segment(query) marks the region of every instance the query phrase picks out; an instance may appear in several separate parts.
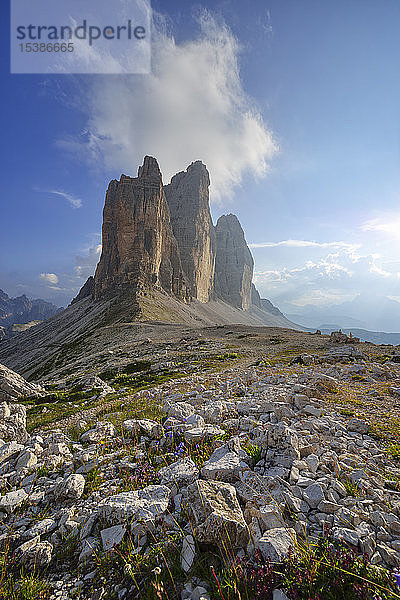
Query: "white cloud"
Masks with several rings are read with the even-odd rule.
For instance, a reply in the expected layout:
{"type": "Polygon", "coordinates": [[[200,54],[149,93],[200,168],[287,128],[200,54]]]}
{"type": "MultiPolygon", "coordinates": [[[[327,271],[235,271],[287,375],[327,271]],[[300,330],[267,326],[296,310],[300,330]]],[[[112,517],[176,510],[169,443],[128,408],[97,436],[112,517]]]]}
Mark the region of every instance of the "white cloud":
{"type": "Polygon", "coordinates": [[[356,295],[355,293],[343,292],[343,290],[334,290],[326,291],[317,289],[315,290],[310,290],[306,291],[293,300],[293,305],[299,307],[310,305],[325,306],[330,306],[347,301],[353,300],[356,295]]]}
{"type": "Polygon", "coordinates": [[[354,244],[349,244],[341,241],[327,242],[319,242],[304,240],[289,239],[277,242],[268,242],[253,243],[249,244],[249,248],[257,248],[280,247],[307,248],[341,248],[356,249],[361,246],[354,244]]]}
{"type": "Polygon", "coordinates": [[[321,305],[340,303],[357,294],[370,294],[372,290],[386,296],[398,294],[399,278],[399,261],[385,262],[381,254],[368,251],[358,245],[342,242],[326,243],[297,246],[299,251],[288,256],[284,249],[288,246],[287,240],[282,243],[278,242],[274,243],[276,249],[260,256],[255,274],[255,281],[263,297],[271,298],[279,307],[302,306],[306,304],[321,305]],[[336,251],[327,253],[322,250],[336,245],[336,251]]]}
{"type": "Polygon", "coordinates": [[[380,266],[376,264],[374,259],[373,259],[370,266],[370,273],[373,273],[379,275],[383,277],[388,278],[392,277],[394,274],[386,270],[380,266]]]}
{"type": "Polygon", "coordinates": [[[41,273],[40,276],[41,279],[46,282],[50,284],[56,285],[58,283],[59,279],[57,275],[53,273],[41,273]]]}
{"type": "Polygon", "coordinates": [[[94,79],[88,90],[86,109],[88,114],[87,127],[79,137],[70,137],[59,142],[62,147],[97,164],[101,160],[107,168],[133,174],[144,155],[149,154],[157,157],[166,182],[177,172],[183,170],[193,160],[201,159],[208,167],[211,175],[213,198],[219,199],[231,196],[233,187],[239,184],[246,172],[260,178],[266,174],[270,160],[277,151],[277,144],[254,103],[244,90],[240,74],[238,60],[240,50],[238,42],[226,25],[216,22],[209,13],[203,12],[199,20],[200,32],[196,39],[178,44],[166,31],[156,30],[153,37],[152,53],[153,72],[149,75],[94,79]]]}
{"type": "Polygon", "coordinates": [[[94,244],[86,248],[79,253],[75,255],[75,270],[78,277],[86,279],[90,276],[93,275],[101,254],[102,245],[95,242],[94,244]]]}
{"type": "Polygon", "coordinates": [[[82,207],[82,200],[69,193],[62,190],[52,189],[47,189],[45,190],[41,189],[37,189],[37,192],[38,191],[50,194],[55,195],[64,199],[70,204],[72,208],[76,209],[82,207]]]}
{"type": "Polygon", "coordinates": [[[398,213],[396,214],[388,214],[365,221],[361,226],[361,230],[367,232],[378,232],[383,233],[396,238],[400,240],[400,217],[398,213]]]}

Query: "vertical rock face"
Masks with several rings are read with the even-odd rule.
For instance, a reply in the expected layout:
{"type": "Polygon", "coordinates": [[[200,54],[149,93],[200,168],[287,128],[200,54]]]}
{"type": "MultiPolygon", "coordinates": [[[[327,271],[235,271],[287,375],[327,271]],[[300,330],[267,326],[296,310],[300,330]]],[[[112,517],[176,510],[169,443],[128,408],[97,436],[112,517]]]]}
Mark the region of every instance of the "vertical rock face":
{"type": "Polygon", "coordinates": [[[164,194],[161,173],[157,162],[154,158],[146,156],[143,164],[138,171],[138,177],[134,178],[122,175],[119,181],[113,180],[108,187],[103,215],[102,242],[102,254],[94,277],[94,298],[98,299],[115,291],[130,288],[134,290],[152,286],[157,286],[183,300],[187,300],[187,290],[177,245],[172,230],[169,210],[164,194]]]}
{"type": "Polygon", "coordinates": [[[237,308],[248,310],[253,306],[262,309],[262,301],[252,282],[254,263],[241,226],[235,215],[222,215],[214,228],[209,207],[209,174],[204,164],[200,161],[193,162],[186,170],[174,176],[170,184],[164,187],[160,170],[156,159],[146,156],[136,178],[121,175],[120,181],[111,181],[107,191],[103,215],[102,242],[102,252],[94,278],[89,278],[75,301],[92,296],[95,300],[128,291],[134,296],[137,292],[159,288],[181,300],[188,301],[192,298],[204,303],[217,298],[237,308]]]}
{"type": "Polygon", "coordinates": [[[72,300],[71,304],[73,304],[85,298],[93,295],[94,289],[94,277],[90,276],[80,290],[77,296],[72,300]]]}
{"type": "Polygon", "coordinates": [[[261,309],[262,309],[262,300],[259,293],[254,284],[253,282],[251,285],[251,304],[261,309]]]}
{"type": "Polygon", "coordinates": [[[189,287],[190,295],[202,302],[209,302],[213,291],[215,266],[215,232],[209,208],[209,188],[210,182],[208,170],[201,161],[196,161],[189,166],[185,172],[181,172],[173,177],[170,184],[164,187],[167,202],[170,210],[173,232],[178,244],[182,265],[189,287]]]}
{"type": "Polygon", "coordinates": [[[284,316],[283,313],[268,300],[263,298],[262,300],[261,298],[261,306],[264,311],[277,316],[284,316]]]}
{"type": "Polygon", "coordinates": [[[215,291],[217,296],[229,304],[247,311],[251,307],[252,301],[252,281],[254,262],[252,256],[245,239],[243,230],[236,216],[232,214],[222,216],[218,219],[216,227],[216,257],[215,280],[215,291]]]}

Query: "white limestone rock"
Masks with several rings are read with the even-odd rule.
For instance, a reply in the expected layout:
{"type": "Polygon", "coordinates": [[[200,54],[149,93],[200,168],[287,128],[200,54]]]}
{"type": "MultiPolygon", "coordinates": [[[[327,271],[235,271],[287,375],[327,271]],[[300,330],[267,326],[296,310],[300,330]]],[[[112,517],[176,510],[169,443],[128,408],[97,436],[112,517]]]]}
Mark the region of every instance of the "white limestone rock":
{"type": "Polygon", "coordinates": [[[193,522],[198,540],[219,545],[225,543],[231,545],[228,547],[242,547],[246,545],[249,535],[247,525],[244,519],[243,514],[237,499],[235,488],[229,484],[217,481],[205,481],[199,479],[188,487],[188,505],[191,511],[193,522]]]}
{"type": "Polygon", "coordinates": [[[296,534],[294,529],[281,527],[266,531],[258,541],[256,546],[261,552],[265,560],[269,558],[273,562],[279,563],[285,558],[289,551],[290,547],[294,547],[296,540],[296,534]]]}
{"type": "Polygon", "coordinates": [[[57,501],[76,501],[83,495],[85,483],[85,479],[83,475],[79,474],[71,474],[64,480],[57,484],[54,490],[54,495],[57,501]]]}
{"type": "Polygon", "coordinates": [[[0,497],[0,511],[3,511],[9,514],[14,512],[22,503],[28,499],[28,495],[23,488],[18,490],[9,492],[4,495],[0,497]]]}
{"type": "Polygon", "coordinates": [[[161,485],[152,485],[143,489],[129,492],[125,492],[103,499],[100,503],[98,508],[100,516],[110,525],[120,524],[126,521],[138,521],[143,522],[149,526],[153,524],[156,518],[164,514],[167,510],[171,494],[171,490],[167,486],[161,485]]]}
{"type": "Polygon", "coordinates": [[[195,463],[191,460],[190,456],[173,463],[159,470],[159,475],[161,479],[161,483],[167,485],[174,484],[179,488],[191,484],[199,475],[199,470],[195,463]]]}
{"type": "Polygon", "coordinates": [[[40,541],[40,536],[38,536],[30,540],[29,540],[17,548],[16,553],[25,567],[33,570],[47,567],[51,562],[53,550],[53,545],[47,541],[40,541]]]}
{"type": "Polygon", "coordinates": [[[155,421],[144,419],[137,420],[131,419],[123,422],[123,430],[129,434],[133,438],[137,437],[141,435],[145,435],[153,439],[160,439],[164,434],[164,430],[163,426],[159,423],[155,421]]]}
{"type": "Polygon", "coordinates": [[[181,554],[180,556],[182,569],[187,573],[191,568],[193,564],[196,555],[195,548],[195,544],[194,539],[192,535],[187,535],[183,538],[181,554]]]}
{"type": "Polygon", "coordinates": [[[98,442],[109,439],[115,437],[117,433],[115,427],[111,423],[107,422],[101,422],[96,425],[96,427],[82,434],[80,440],[83,442],[89,442],[93,443],[98,442]]]}

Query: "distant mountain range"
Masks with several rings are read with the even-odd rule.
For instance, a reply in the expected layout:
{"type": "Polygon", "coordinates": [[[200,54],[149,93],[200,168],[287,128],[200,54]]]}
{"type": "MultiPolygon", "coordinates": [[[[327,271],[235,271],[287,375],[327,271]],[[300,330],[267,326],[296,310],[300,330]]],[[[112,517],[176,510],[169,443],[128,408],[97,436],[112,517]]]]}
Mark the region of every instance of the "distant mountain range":
{"type": "Polygon", "coordinates": [[[13,298],[9,297],[4,291],[0,289],[0,340],[13,335],[25,328],[16,328],[15,325],[27,325],[31,326],[47,319],[64,309],[62,309],[49,302],[39,299],[30,299],[24,295],[13,298]]]}
{"type": "Polygon", "coordinates": [[[321,308],[313,305],[307,305],[295,311],[285,311],[286,317],[308,328],[323,329],[340,329],[356,328],[366,330],[370,332],[382,332],[395,333],[400,332],[400,303],[387,297],[372,293],[367,295],[358,295],[351,301],[321,308]]]}
{"type": "MultiPolygon", "coordinates": [[[[340,329],[349,336],[350,332],[354,337],[358,337],[363,342],[371,342],[377,344],[400,345],[400,333],[393,333],[369,331],[364,329],[354,328],[342,328],[340,329]]],[[[326,334],[328,335],[333,331],[338,331],[340,328],[335,326],[330,326],[326,327],[322,327],[318,328],[322,334],[326,334]]],[[[316,328],[308,328],[308,331],[315,332],[316,328]]]]}
{"type": "Polygon", "coordinates": [[[359,295],[351,301],[323,308],[312,305],[305,306],[296,312],[284,312],[287,318],[301,325],[310,331],[321,330],[322,333],[327,334],[340,329],[347,334],[351,333],[363,341],[368,341],[378,344],[389,344],[396,345],[400,344],[400,303],[392,299],[374,294],[367,295],[359,295]]]}

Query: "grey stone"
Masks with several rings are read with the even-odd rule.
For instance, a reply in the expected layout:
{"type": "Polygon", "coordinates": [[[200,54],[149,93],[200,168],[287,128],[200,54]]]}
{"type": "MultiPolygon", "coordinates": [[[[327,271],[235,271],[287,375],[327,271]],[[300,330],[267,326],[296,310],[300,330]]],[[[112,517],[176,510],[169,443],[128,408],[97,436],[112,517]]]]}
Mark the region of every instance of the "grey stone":
{"type": "Polygon", "coordinates": [[[125,492],[106,498],[100,502],[98,509],[101,516],[110,524],[119,524],[128,520],[132,520],[144,522],[150,526],[154,523],[155,519],[165,513],[168,507],[171,491],[168,487],[161,485],[152,485],[137,491],[125,492]]]}
{"type": "Polygon", "coordinates": [[[121,525],[116,525],[109,528],[103,529],[100,533],[103,547],[104,551],[110,551],[113,547],[118,545],[123,539],[126,533],[126,526],[119,524],[121,525]]]}
{"type": "Polygon", "coordinates": [[[348,543],[354,546],[357,546],[359,541],[359,536],[357,532],[348,528],[342,527],[337,527],[332,530],[332,532],[334,539],[343,540],[348,543]]]}
{"type": "Polygon", "coordinates": [[[33,525],[28,531],[24,533],[24,537],[30,538],[34,538],[34,537],[48,534],[52,532],[57,528],[57,524],[55,520],[51,518],[47,518],[33,525]]]}
{"type": "Polygon", "coordinates": [[[93,443],[98,442],[112,438],[116,437],[116,431],[115,426],[108,422],[101,422],[96,425],[96,427],[87,431],[82,434],[80,438],[82,442],[89,442],[93,443]]]}
{"type": "Polygon", "coordinates": [[[322,412],[322,410],[321,409],[310,404],[308,404],[304,407],[303,412],[305,414],[319,418],[321,416],[322,412]]]}
{"type": "Polygon", "coordinates": [[[305,488],[303,492],[303,496],[304,500],[308,503],[311,508],[317,508],[321,501],[325,499],[323,490],[320,484],[314,483],[305,488]]]}
{"type": "Polygon", "coordinates": [[[15,491],[9,492],[4,495],[0,497],[0,511],[4,511],[8,513],[13,513],[22,503],[28,499],[28,495],[23,488],[15,491]]]}
{"type": "Polygon", "coordinates": [[[183,420],[188,417],[195,413],[194,409],[192,405],[186,402],[180,402],[170,406],[168,413],[168,417],[174,417],[178,419],[183,420]]]}
{"type": "Polygon", "coordinates": [[[74,501],[80,498],[84,492],[85,480],[84,476],[80,474],[71,474],[64,480],[57,484],[54,490],[54,495],[56,499],[60,501],[65,500],[70,501],[74,501]]]}
{"type": "Polygon", "coordinates": [[[179,487],[188,485],[194,481],[199,475],[199,470],[194,462],[188,457],[187,457],[161,469],[160,468],[159,475],[162,483],[168,484],[172,483],[179,487]]]}
{"type": "Polygon", "coordinates": [[[18,459],[15,467],[17,471],[23,468],[27,468],[29,469],[33,467],[38,463],[36,455],[32,452],[28,450],[22,454],[20,456],[18,459]]]}
{"type": "Polygon", "coordinates": [[[235,488],[229,484],[217,481],[210,481],[198,480],[188,487],[188,505],[191,511],[197,537],[199,541],[214,543],[218,545],[228,544],[228,547],[238,547],[245,546],[248,540],[248,529],[236,496],[235,488]]]}
{"type": "Polygon", "coordinates": [[[363,420],[358,418],[353,418],[348,422],[347,427],[348,430],[362,434],[367,434],[368,432],[369,427],[367,423],[363,420]]]}
{"type": "Polygon", "coordinates": [[[45,568],[51,563],[53,548],[52,544],[47,541],[40,542],[40,536],[38,536],[21,545],[16,552],[24,566],[31,570],[45,568]]]}
{"type": "Polygon", "coordinates": [[[180,559],[181,557],[181,565],[184,571],[187,572],[189,571],[193,564],[196,553],[195,552],[195,543],[192,535],[188,535],[183,538],[181,554],[180,559]]]}
{"type": "Polygon", "coordinates": [[[4,444],[0,447],[0,464],[8,460],[13,457],[22,450],[25,449],[23,445],[15,441],[11,441],[4,444]]]}
{"type": "Polygon", "coordinates": [[[275,589],[273,592],[273,596],[272,600],[289,600],[289,599],[286,594],[282,591],[278,589],[275,589]]]}
{"type": "Polygon", "coordinates": [[[155,421],[144,419],[138,420],[134,420],[130,419],[123,422],[123,429],[127,432],[133,437],[136,437],[141,434],[149,437],[153,439],[157,439],[161,438],[164,434],[164,430],[163,426],[159,423],[155,421]]]}
{"type": "Polygon", "coordinates": [[[32,383],[26,381],[22,376],[1,364],[0,367],[0,401],[5,401],[14,400],[21,396],[40,396],[44,394],[44,389],[39,385],[32,383]]]}
{"type": "Polygon", "coordinates": [[[269,558],[273,562],[281,562],[286,556],[289,551],[290,547],[294,547],[296,540],[296,534],[294,529],[281,527],[279,528],[271,529],[263,534],[256,544],[256,548],[260,550],[265,560],[269,558]]]}
{"type": "Polygon", "coordinates": [[[228,451],[221,451],[218,448],[205,463],[201,471],[203,478],[211,480],[220,480],[230,482],[236,481],[239,477],[240,474],[249,469],[248,465],[240,459],[239,455],[237,453],[228,451]]]}
{"type": "Polygon", "coordinates": [[[210,425],[206,425],[203,427],[195,427],[184,432],[184,436],[185,440],[189,443],[195,443],[200,441],[203,439],[210,439],[214,437],[220,436],[225,434],[224,430],[216,426],[210,425]]]}

